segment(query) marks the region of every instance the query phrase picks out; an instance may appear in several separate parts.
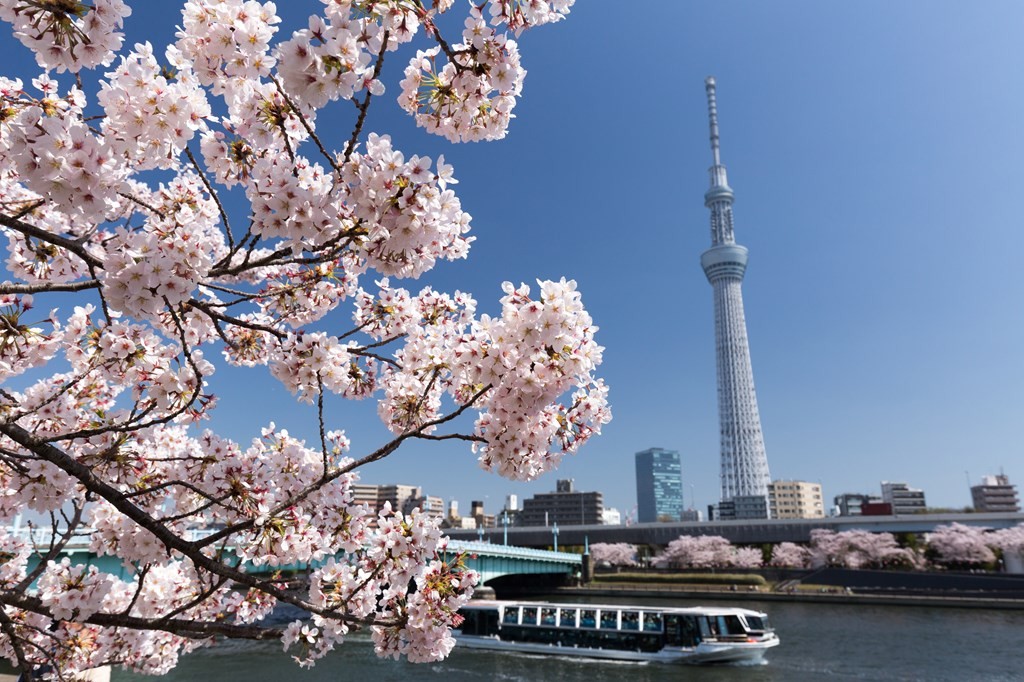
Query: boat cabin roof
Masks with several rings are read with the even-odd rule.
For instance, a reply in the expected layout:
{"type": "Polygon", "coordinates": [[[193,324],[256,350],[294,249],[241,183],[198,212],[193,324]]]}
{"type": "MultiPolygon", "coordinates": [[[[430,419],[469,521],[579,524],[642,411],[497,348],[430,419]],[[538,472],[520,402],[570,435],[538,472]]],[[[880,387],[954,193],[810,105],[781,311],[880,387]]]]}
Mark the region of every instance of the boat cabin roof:
{"type": "Polygon", "coordinates": [[[499,607],[531,607],[538,608],[583,609],[657,612],[665,614],[718,615],[737,615],[764,616],[764,612],[737,607],[709,606],[681,607],[670,607],[651,605],[636,605],[552,602],[534,602],[503,600],[471,600],[462,608],[495,609],[499,607]]]}

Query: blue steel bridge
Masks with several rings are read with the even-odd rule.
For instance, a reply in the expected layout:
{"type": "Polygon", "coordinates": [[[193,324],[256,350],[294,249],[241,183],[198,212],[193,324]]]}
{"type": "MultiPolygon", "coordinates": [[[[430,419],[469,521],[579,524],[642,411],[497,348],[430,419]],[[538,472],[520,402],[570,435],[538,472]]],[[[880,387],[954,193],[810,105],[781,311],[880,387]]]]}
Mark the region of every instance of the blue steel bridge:
{"type": "MultiPolygon", "coordinates": [[[[451,540],[446,551],[442,553],[442,558],[449,562],[461,553],[465,555],[465,565],[480,574],[480,585],[504,576],[521,575],[571,576],[580,572],[582,567],[582,555],[477,541],[451,540]]],[[[98,556],[89,550],[90,543],[89,532],[85,531],[80,534],[76,534],[60,553],[56,560],[66,557],[74,564],[94,565],[100,571],[125,579],[131,578],[133,571],[125,567],[120,558],[109,556],[98,556]]],[[[40,555],[47,551],[51,537],[50,529],[31,529],[23,527],[8,529],[9,533],[38,546],[40,555]]],[[[284,572],[299,571],[324,563],[316,562],[310,565],[264,566],[245,565],[245,572],[257,575],[280,571],[284,572]]],[[[38,555],[29,558],[28,570],[32,569],[38,562],[38,555]]],[[[200,539],[208,531],[196,531],[191,539],[200,539]]]]}

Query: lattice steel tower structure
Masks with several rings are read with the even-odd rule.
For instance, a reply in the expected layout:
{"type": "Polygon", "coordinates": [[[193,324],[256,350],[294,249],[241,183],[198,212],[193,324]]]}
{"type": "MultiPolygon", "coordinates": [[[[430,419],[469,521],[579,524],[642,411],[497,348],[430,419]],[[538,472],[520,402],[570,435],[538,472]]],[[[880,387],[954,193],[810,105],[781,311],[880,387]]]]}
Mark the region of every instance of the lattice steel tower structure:
{"type": "Polygon", "coordinates": [[[741,497],[762,496],[767,500],[770,477],[755,391],[741,289],[748,258],[748,250],[735,242],[733,227],[733,191],[728,185],[726,167],[721,163],[714,77],[705,80],[710,120],[710,138],[714,164],[710,169],[710,188],[705,195],[705,205],[710,209],[712,246],[701,255],[701,265],[713,289],[717,366],[717,387],[720,423],[721,451],[721,500],[726,501],[741,497]]]}

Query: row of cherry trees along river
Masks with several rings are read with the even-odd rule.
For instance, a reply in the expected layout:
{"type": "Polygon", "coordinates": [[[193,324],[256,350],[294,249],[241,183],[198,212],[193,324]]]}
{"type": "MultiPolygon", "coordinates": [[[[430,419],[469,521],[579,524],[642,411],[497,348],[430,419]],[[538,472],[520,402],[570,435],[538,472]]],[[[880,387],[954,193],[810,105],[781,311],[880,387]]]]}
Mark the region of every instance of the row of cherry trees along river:
{"type": "Polygon", "coordinates": [[[437,559],[445,541],[434,520],[386,509],[373,519],[350,492],[358,467],[389,455],[411,440],[460,442],[477,453],[481,467],[513,479],[532,480],[576,450],[610,420],[606,386],[593,374],[603,354],[573,281],[542,281],[536,289],[506,282],[498,316],[478,315],[471,294],[399,287],[443,261],[466,258],[472,241],[450,164],[397,148],[371,121],[385,100],[381,75],[387,53],[405,50],[404,71],[396,101],[423,129],[455,143],[505,138],[524,80],[516,36],[567,17],[574,0],[479,0],[454,9],[452,0],[304,0],[311,16],[287,35],[273,2],[201,0],[184,1],[176,41],[164,49],[142,42],[126,48],[122,28],[132,9],[122,0],[0,0],[0,15],[41,68],[24,79],[0,76],[0,226],[7,241],[6,278],[0,287],[0,521],[26,508],[50,518],[54,541],[35,548],[0,530],[0,653],[23,670],[52,677],[111,663],[154,674],[170,670],[181,653],[223,637],[277,639],[305,666],[322,657],[357,627],[370,628],[378,655],[426,662],[446,657],[454,642],[449,632],[478,577],[460,564],[437,559]],[[202,426],[216,407],[216,369],[226,364],[268,372],[317,413],[320,438],[307,444],[266,420],[248,445],[230,440],[202,426]],[[372,398],[392,437],[381,444],[349,443],[339,402],[372,398]],[[120,558],[132,575],[125,580],[55,559],[76,530],[91,527],[91,552],[120,558]],[[274,566],[327,560],[302,582],[255,577],[244,565],[274,566]],[[282,601],[311,614],[284,627],[266,624],[265,617],[282,601]],[[326,134],[344,127],[340,148],[328,149],[326,134]],[[197,540],[195,528],[215,529],[197,540]]]}
{"type": "MultiPolygon", "coordinates": [[[[682,536],[672,542],[650,562],[655,566],[667,568],[758,568],[764,566],[791,568],[806,568],[827,566],[853,568],[901,568],[905,569],[950,568],[965,569],[992,568],[1003,554],[1019,556],[1024,552],[1024,524],[997,531],[954,523],[938,527],[919,543],[915,538],[902,546],[892,533],[875,533],[859,530],[838,532],[822,529],[811,530],[811,540],[807,545],[785,542],[773,545],[767,553],[759,547],[736,547],[720,536],[682,536]]],[[[625,543],[596,543],[590,546],[591,557],[596,563],[627,567],[638,566],[636,546],[625,543]]]]}

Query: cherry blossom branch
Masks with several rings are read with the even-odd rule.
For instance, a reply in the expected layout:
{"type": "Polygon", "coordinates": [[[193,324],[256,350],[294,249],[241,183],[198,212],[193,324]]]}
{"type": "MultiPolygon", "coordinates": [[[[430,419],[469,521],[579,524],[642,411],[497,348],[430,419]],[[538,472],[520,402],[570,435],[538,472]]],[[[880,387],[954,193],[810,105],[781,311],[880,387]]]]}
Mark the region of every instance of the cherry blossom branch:
{"type": "Polygon", "coordinates": [[[190,148],[186,145],[184,150],[188,158],[197,172],[201,181],[204,185],[214,201],[217,207],[224,225],[224,231],[228,240],[229,250],[234,248],[233,236],[231,230],[229,220],[219,196],[195,158],[190,148]]]}
{"type": "Polygon", "coordinates": [[[69,292],[78,292],[101,287],[100,283],[95,279],[69,283],[58,283],[22,284],[4,283],[0,284],[0,295],[13,294],[27,294],[46,293],[69,292]]]}
{"type": "Polygon", "coordinates": [[[17,220],[27,215],[35,210],[45,204],[45,199],[41,199],[31,203],[27,206],[18,212],[12,217],[17,220]]]}
{"type": "Polygon", "coordinates": [[[86,264],[102,268],[102,262],[86,251],[78,242],[70,240],[40,228],[34,226],[19,219],[8,216],[0,213],[0,225],[46,242],[65,249],[76,255],[86,264]]]}
{"type": "MultiPolygon", "coordinates": [[[[401,434],[371,453],[344,466],[333,469],[330,473],[299,491],[270,510],[266,515],[272,517],[301,502],[326,485],[340,477],[370,463],[381,460],[397,450],[404,441],[422,434],[424,430],[444,424],[457,418],[475,404],[492,386],[488,385],[482,388],[465,403],[452,413],[421,424],[412,431],[401,434]]],[[[216,532],[196,543],[198,547],[208,546],[224,538],[252,528],[255,524],[255,519],[249,519],[224,528],[216,532]]]]}
{"type": "MultiPolygon", "coordinates": [[[[283,591],[264,585],[256,587],[258,582],[252,575],[231,567],[203,554],[201,548],[212,544],[209,537],[200,542],[190,542],[179,536],[141,509],[127,500],[122,493],[96,476],[92,468],[76,460],[55,446],[36,437],[18,424],[0,424],[0,433],[71,475],[88,491],[104,499],[139,526],[150,533],[170,551],[176,551],[187,557],[197,566],[211,573],[227,578],[240,585],[257,589],[281,601],[322,616],[352,623],[368,624],[381,623],[386,621],[359,619],[333,609],[324,609],[283,591]]],[[[156,622],[144,619],[104,620],[104,614],[95,614],[100,620],[85,620],[100,625],[108,625],[141,629],[159,629],[185,636],[191,636],[171,627],[159,627],[156,622]]],[[[24,609],[23,603],[11,600],[9,592],[0,592],[0,603],[9,603],[24,609]]],[[[240,637],[249,630],[240,630],[237,635],[226,631],[212,633],[240,637]]],[[[48,611],[30,608],[35,612],[53,616],[48,611]]]]}
{"type": "Polygon", "coordinates": [[[52,522],[52,531],[50,535],[50,547],[45,555],[39,555],[38,548],[34,548],[39,557],[39,561],[35,568],[26,575],[13,589],[19,591],[27,589],[46,569],[48,562],[57,557],[70,541],[81,522],[83,506],[74,504],[74,517],[68,522],[66,531],[57,539],[58,535],[55,521],[52,522]]]}
{"type": "Polygon", "coordinates": [[[487,439],[477,435],[453,433],[453,434],[440,435],[426,434],[418,434],[414,437],[418,439],[437,441],[451,440],[455,439],[472,442],[487,443],[487,439]]]}
{"type": "Polygon", "coordinates": [[[158,209],[132,194],[118,190],[117,194],[122,197],[146,209],[152,213],[163,219],[166,217],[164,213],[158,209]]]}
{"type": "MultiPolygon", "coordinates": [[[[346,146],[343,156],[343,162],[347,163],[355,149],[365,121],[372,96],[372,93],[367,89],[363,102],[358,106],[359,114],[356,124],[349,141],[346,146]]],[[[389,42],[390,34],[388,30],[385,30],[382,37],[381,47],[377,55],[377,60],[375,64],[371,79],[376,80],[379,78],[383,65],[384,56],[389,42]]]]}
{"type": "Polygon", "coordinates": [[[303,113],[293,102],[278,79],[274,74],[270,74],[270,78],[289,107],[292,113],[294,113],[310,137],[315,143],[322,155],[336,172],[341,173],[342,169],[328,152],[303,113]]]}
{"type": "Polygon", "coordinates": [[[0,609],[0,628],[7,637],[8,642],[14,651],[18,663],[18,667],[24,674],[29,675],[31,680],[33,666],[28,659],[21,644],[21,640],[18,635],[15,629],[15,625],[4,609],[0,609]]]}
{"type": "Polygon", "coordinates": [[[142,593],[145,581],[152,567],[152,564],[146,564],[139,570],[136,587],[135,591],[128,605],[121,611],[121,615],[126,616],[130,614],[142,593]]]}
{"type": "MultiPolygon", "coordinates": [[[[145,618],[121,614],[95,613],[81,621],[86,623],[107,627],[124,627],[139,630],[163,631],[191,639],[206,639],[216,636],[255,640],[278,639],[283,632],[282,628],[252,625],[238,625],[217,621],[202,621],[191,619],[179,619],[145,618]]],[[[51,618],[55,617],[39,598],[10,590],[0,591],[0,603],[51,618]]],[[[5,613],[0,619],[0,624],[6,616],[5,613]]]]}

